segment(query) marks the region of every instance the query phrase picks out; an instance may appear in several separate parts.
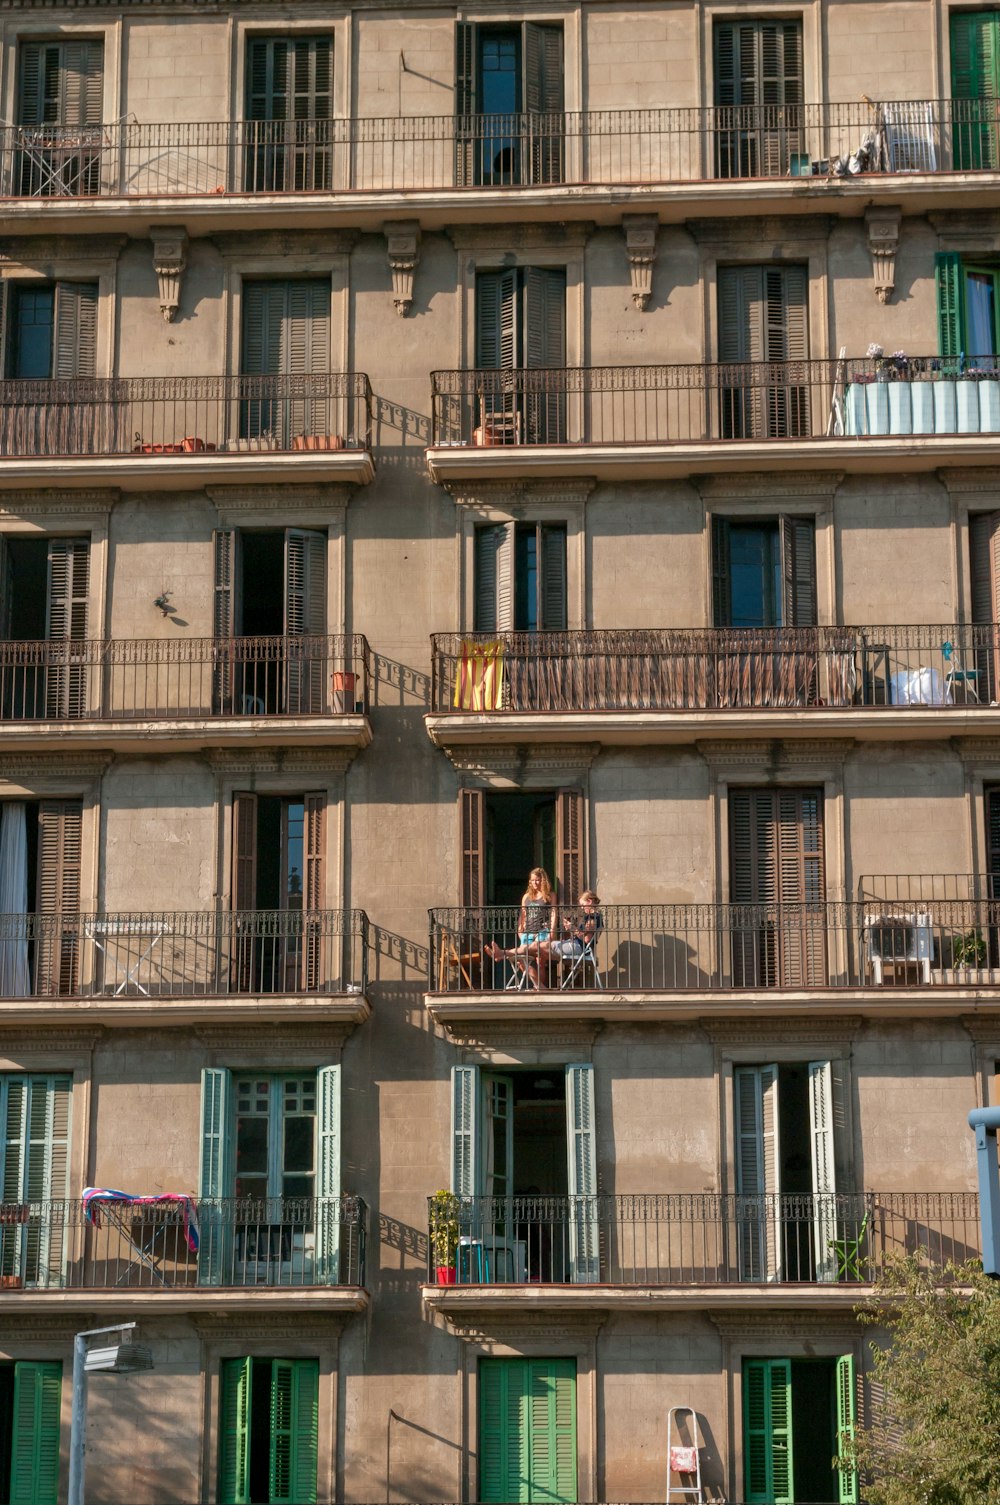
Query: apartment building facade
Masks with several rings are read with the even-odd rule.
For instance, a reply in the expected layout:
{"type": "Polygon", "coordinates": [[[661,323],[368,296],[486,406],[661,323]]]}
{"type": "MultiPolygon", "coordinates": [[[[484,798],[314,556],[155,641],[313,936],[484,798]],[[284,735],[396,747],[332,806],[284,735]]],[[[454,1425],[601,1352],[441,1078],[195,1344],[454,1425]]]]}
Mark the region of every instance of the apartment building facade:
{"type": "Polygon", "coordinates": [[[858,1500],[859,1482],[829,1461],[869,1398],[857,1303],[893,1252],[972,1258],[980,1248],[969,1108],[1000,1099],[1000,731],[1000,212],[1000,10],[940,0],[821,5],[657,0],[447,5],[324,0],[17,0],[0,14],[0,960],[0,1500],[47,1505],[67,1498],[73,1334],[135,1319],[156,1370],[90,1382],[88,1502],[652,1500],[681,1485],[749,1505],[858,1500]],[[527,876],[538,865],[554,878],[556,952],[518,917],[527,876]]]}

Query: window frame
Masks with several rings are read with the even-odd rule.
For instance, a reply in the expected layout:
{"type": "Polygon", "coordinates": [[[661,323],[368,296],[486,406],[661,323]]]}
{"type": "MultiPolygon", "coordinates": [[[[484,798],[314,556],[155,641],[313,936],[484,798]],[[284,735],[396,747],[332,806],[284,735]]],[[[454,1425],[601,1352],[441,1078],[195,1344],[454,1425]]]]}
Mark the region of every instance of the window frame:
{"type": "Polygon", "coordinates": [[[121,91],[121,49],[122,25],[121,20],[108,24],[62,20],[55,26],[51,20],[34,20],[23,18],[11,27],[0,52],[0,67],[5,86],[1,91],[6,102],[2,114],[2,124],[13,127],[16,123],[20,81],[18,63],[21,43],[94,39],[104,42],[102,123],[109,123],[118,119],[120,112],[116,106],[121,91]]]}
{"type": "Polygon", "coordinates": [[[462,507],[459,561],[459,598],[461,605],[461,630],[472,631],[476,616],[476,546],[478,529],[492,525],[503,525],[516,534],[511,546],[516,546],[517,527],[556,525],[566,528],[565,577],[566,609],[566,631],[582,631],[586,625],[586,497],[534,501],[528,496],[524,506],[516,509],[499,501],[494,505],[486,501],[476,506],[462,507]]]}

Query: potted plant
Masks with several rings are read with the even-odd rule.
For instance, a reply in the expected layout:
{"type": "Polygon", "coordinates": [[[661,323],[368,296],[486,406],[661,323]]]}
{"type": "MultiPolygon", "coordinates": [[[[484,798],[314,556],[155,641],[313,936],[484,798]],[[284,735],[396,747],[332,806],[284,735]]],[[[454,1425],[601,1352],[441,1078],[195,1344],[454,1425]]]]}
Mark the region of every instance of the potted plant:
{"type": "Polygon", "coordinates": [[[986,963],[988,950],[986,941],[981,931],[977,929],[971,929],[965,933],[954,936],[952,940],[952,958],[953,966],[956,971],[970,971],[981,968],[986,963]]]}
{"type": "Polygon", "coordinates": [[[437,1285],[454,1285],[456,1277],[455,1264],[459,1239],[459,1198],[452,1192],[446,1189],[439,1189],[432,1196],[429,1223],[429,1233],[435,1264],[437,1285]]]}

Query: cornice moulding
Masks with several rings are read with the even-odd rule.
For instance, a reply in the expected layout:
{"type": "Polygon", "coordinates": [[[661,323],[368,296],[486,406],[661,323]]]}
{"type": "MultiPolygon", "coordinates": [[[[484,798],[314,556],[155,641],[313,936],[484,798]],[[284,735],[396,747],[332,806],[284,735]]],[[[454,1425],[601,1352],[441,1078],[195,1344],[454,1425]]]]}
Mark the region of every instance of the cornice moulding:
{"type": "Polygon", "coordinates": [[[597,226],[591,221],[545,223],[517,222],[506,224],[476,224],[448,226],[446,232],[457,250],[489,250],[501,248],[507,252],[548,247],[584,247],[597,226]]]}
{"type": "Polygon", "coordinates": [[[212,485],[205,488],[206,493],[219,511],[220,517],[255,511],[269,511],[297,515],[308,509],[323,509],[333,512],[343,512],[348,506],[355,487],[347,483],[330,482],[325,484],[240,486],[236,485],[212,485]]]}
{"type": "Polygon", "coordinates": [[[790,499],[815,498],[832,501],[845,477],[845,472],[820,473],[804,471],[780,473],[713,473],[691,478],[705,502],[717,500],[748,500],[784,498],[790,499]]]}
{"type": "Polygon", "coordinates": [[[209,749],[206,754],[210,766],[217,772],[233,774],[272,774],[297,772],[315,774],[343,774],[356,756],[357,748],[308,747],[304,748],[235,749],[223,748],[209,749]]]}
{"type": "Polygon", "coordinates": [[[333,259],[349,254],[359,239],[359,232],[347,229],[328,230],[220,231],[209,237],[222,257],[228,259],[237,258],[252,265],[257,259],[278,258],[292,260],[297,265],[306,262],[317,269],[332,263],[333,259]]]}
{"type": "Polygon", "coordinates": [[[65,489],[40,488],[36,489],[22,489],[0,492],[0,518],[14,518],[26,515],[36,516],[41,514],[108,515],[121,497],[120,491],[112,488],[71,490],[65,489]]]}
{"type": "Polygon", "coordinates": [[[0,239],[0,267],[32,265],[70,260],[79,261],[116,260],[129,239],[126,235],[102,234],[95,235],[83,234],[76,236],[66,235],[30,236],[0,239]]]}

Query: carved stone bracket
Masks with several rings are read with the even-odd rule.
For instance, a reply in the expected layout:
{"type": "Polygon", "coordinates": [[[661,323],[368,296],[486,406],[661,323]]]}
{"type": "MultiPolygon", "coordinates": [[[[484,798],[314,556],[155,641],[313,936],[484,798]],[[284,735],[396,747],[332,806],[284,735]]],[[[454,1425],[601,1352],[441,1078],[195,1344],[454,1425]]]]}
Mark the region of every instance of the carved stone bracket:
{"type": "Polygon", "coordinates": [[[173,322],[178,309],[182,275],[185,269],[188,240],[184,228],[179,226],[165,226],[151,229],[154,268],[158,278],[161,313],[166,322],[173,322]]]}
{"type": "Polygon", "coordinates": [[[896,206],[870,206],[864,211],[868,245],[872,258],[875,295],[882,304],[889,304],[894,289],[896,256],[898,251],[901,216],[901,209],[896,206]]]}
{"type": "Polygon", "coordinates": [[[623,216],[622,223],[630,272],[633,304],[638,311],[645,311],[651,295],[653,270],[657,253],[658,218],[654,215],[629,214],[623,216]]]}
{"type": "Polygon", "coordinates": [[[413,302],[414,275],[420,259],[421,230],[418,220],[386,221],[382,228],[387,240],[388,259],[393,285],[393,302],[398,315],[403,318],[409,313],[413,302]]]}

